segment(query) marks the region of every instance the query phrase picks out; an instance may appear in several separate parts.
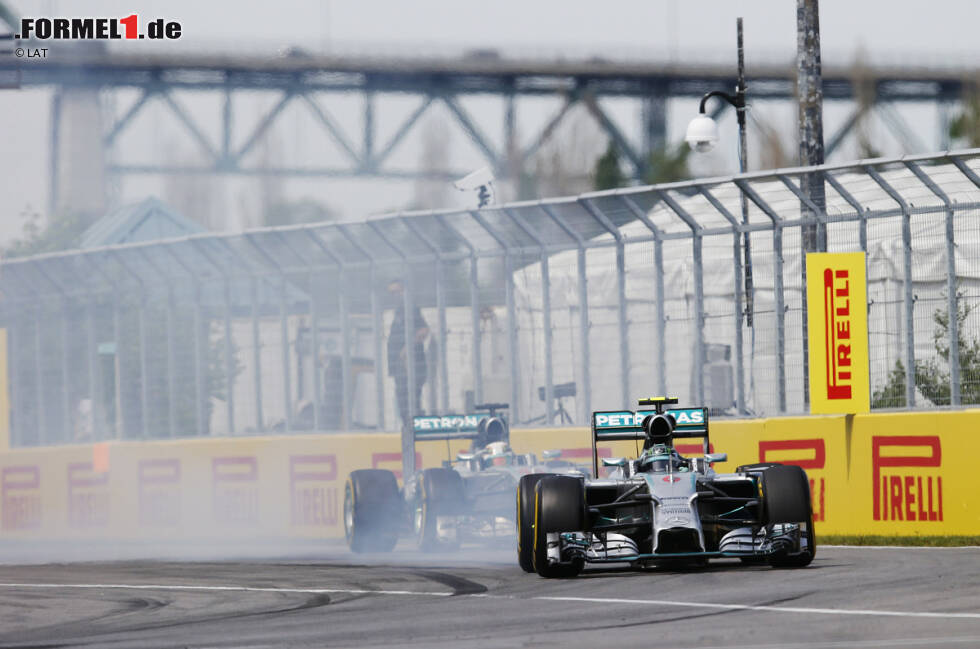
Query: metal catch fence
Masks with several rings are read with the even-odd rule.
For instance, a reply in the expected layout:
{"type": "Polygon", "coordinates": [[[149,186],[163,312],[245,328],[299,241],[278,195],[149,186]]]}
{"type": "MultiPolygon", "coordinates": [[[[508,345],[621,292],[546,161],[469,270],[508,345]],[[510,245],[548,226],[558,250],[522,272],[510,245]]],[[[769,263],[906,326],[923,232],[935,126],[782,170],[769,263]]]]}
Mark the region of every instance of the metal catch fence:
{"type": "Polygon", "coordinates": [[[13,444],[34,445],[118,438],[149,438],[303,431],[398,430],[403,417],[466,411],[478,402],[509,402],[511,420],[522,425],[584,425],[592,409],[630,407],[638,397],[668,393],[688,402],[705,404],[717,415],[767,415],[806,412],[802,267],[805,228],[817,228],[827,251],[867,251],[872,392],[875,407],[922,407],[980,403],[980,149],[959,152],[764,172],[466,210],[403,213],[347,223],[325,223],[196,236],[5,260],[0,277],[0,322],[8,331],[13,444]],[[816,204],[801,189],[802,177],[823,179],[826,203],[816,204]]]}

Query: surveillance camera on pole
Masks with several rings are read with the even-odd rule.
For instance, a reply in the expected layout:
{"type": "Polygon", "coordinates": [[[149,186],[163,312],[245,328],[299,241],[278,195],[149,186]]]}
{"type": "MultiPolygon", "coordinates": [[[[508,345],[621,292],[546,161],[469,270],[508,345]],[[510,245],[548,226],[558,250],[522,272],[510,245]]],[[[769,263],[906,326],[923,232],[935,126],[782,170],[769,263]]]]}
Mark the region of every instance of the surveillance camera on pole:
{"type": "Polygon", "coordinates": [[[685,139],[692,149],[701,153],[710,151],[712,149],[719,138],[717,123],[709,116],[702,112],[689,123],[686,134],[685,139]]]}
{"type": "Polygon", "coordinates": [[[461,191],[476,191],[478,200],[478,207],[483,208],[494,203],[494,192],[493,185],[494,177],[492,171],[487,167],[481,167],[453,183],[456,188],[461,191]]]}
{"type": "MultiPolygon", "coordinates": [[[[717,124],[706,112],[706,105],[709,99],[716,97],[721,99],[735,108],[739,137],[739,173],[747,172],[747,147],[746,116],[747,112],[743,33],[743,22],[740,16],[736,21],[737,43],[737,74],[734,94],[716,90],[704,94],[700,100],[698,113],[688,125],[685,139],[693,150],[700,153],[710,151],[718,141],[719,137],[717,124]]],[[[746,229],[743,233],[744,304],[737,307],[745,317],[745,324],[749,327],[753,327],[754,317],[754,289],[750,240],[750,232],[746,229]]],[[[742,346],[742,329],[740,323],[735,332],[736,367],[741,366],[742,346]]],[[[745,192],[740,192],[740,200],[743,225],[749,224],[748,201],[745,192]]],[[[740,386],[736,398],[736,403],[739,413],[744,411],[745,398],[740,386]]],[[[800,0],[814,3],[818,0],[800,0]]]]}

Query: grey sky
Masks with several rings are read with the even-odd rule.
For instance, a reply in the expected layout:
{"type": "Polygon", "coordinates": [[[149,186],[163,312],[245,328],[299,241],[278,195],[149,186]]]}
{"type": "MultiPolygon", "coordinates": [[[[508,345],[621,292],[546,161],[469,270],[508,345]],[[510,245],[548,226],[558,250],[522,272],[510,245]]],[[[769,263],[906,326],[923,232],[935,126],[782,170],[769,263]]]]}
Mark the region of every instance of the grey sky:
{"type": "MultiPolygon", "coordinates": [[[[496,48],[503,54],[540,56],[600,54],[608,58],[648,56],[659,59],[734,61],[734,17],[744,16],[749,75],[754,61],[792,60],[795,53],[795,1],[683,2],[676,0],[608,0],[604,3],[563,0],[497,0],[490,2],[431,0],[373,0],[318,2],[283,0],[273,3],[184,0],[34,0],[11,0],[11,4],[25,16],[124,16],[132,12],[182,21],[185,37],[158,47],[274,55],[279,46],[297,45],[313,51],[348,50],[451,55],[467,48],[496,48]]],[[[980,3],[971,0],[895,1],[824,0],[821,4],[821,29],[825,61],[848,63],[860,48],[871,61],[903,65],[952,65],[975,68],[980,54],[975,28],[980,21],[980,3]]],[[[19,212],[28,204],[44,213],[47,203],[47,91],[0,93],[0,130],[5,153],[0,188],[6,200],[0,223],[0,241],[20,231],[19,212]]],[[[412,183],[385,183],[369,180],[287,182],[283,190],[290,197],[310,196],[329,203],[349,216],[399,207],[412,198],[412,183]]],[[[157,178],[126,179],[114,196],[126,203],[151,193],[164,196],[164,184],[157,178]]],[[[227,211],[248,211],[248,187],[233,179],[216,189],[227,211]]],[[[133,140],[143,159],[169,144],[168,131],[151,129],[133,140]]],[[[480,164],[466,139],[454,134],[448,145],[455,166],[480,164]]],[[[675,101],[670,107],[670,138],[679,140],[693,106],[675,101]]],[[[281,155],[310,156],[302,132],[282,133],[281,155]]],[[[791,130],[792,113],[789,107],[759,107],[757,116],[778,121],[781,131],[791,130]]],[[[731,149],[699,164],[701,173],[733,170],[734,160],[731,149]]],[[[937,142],[935,121],[924,113],[920,121],[911,113],[925,143],[937,142]]],[[[207,123],[210,107],[205,99],[185,98],[190,109],[207,123]]],[[[524,110],[520,117],[527,128],[547,115],[546,107],[524,110]]],[[[357,105],[340,101],[335,109],[341,119],[358,120],[357,105]]],[[[474,103],[469,108],[493,125],[494,105],[474,103]]],[[[843,116],[841,108],[828,107],[828,129],[843,116]]],[[[417,156],[417,144],[406,143],[403,160],[417,156]]],[[[263,103],[242,107],[243,115],[258,114],[263,103]]],[[[616,106],[611,109],[628,120],[632,107],[616,106]]],[[[387,107],[393,113],[410,110],[411,103],[387,107]]],[[[887,153],[899,153],[894,142],[882,144],[887,153]]],[[[241,218],[231,217],[227,226],[241,226],[241,218]]],[[[722,135],[733,126],[722,124],[722,135]]]]}

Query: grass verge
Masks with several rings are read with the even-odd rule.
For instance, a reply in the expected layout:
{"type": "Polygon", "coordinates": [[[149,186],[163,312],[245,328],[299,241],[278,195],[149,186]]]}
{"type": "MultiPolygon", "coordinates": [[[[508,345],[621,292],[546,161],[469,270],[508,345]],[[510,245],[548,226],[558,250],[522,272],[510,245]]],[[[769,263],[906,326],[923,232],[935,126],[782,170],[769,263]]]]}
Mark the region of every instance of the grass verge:
{"type": "Polygon", "coordinates": [[[872,535],[818,535],[817,539],[818,545],[888,546],[944,547],[980,546],[980,536],[894,536],[872,535]]]}

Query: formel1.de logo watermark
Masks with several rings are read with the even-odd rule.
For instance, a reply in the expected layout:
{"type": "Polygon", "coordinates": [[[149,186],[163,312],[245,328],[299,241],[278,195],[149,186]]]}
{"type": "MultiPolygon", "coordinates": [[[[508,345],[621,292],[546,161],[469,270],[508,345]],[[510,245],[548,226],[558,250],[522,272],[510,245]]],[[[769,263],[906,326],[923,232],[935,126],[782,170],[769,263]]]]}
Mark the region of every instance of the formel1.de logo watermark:
{"type": "Polygon", "coordinates": [[[18,40],[138,40],[142,39],[159,40],[175,40],[181,37],[183,29],[179,21],[170,21],[160,18],[141,21],[139,14],[132,14],[122,18],[56,18],[38,17],[21,19],[20,32],[13,37],[18,40]]]}

